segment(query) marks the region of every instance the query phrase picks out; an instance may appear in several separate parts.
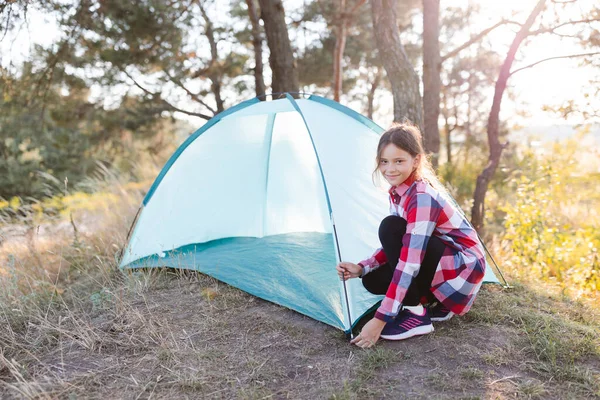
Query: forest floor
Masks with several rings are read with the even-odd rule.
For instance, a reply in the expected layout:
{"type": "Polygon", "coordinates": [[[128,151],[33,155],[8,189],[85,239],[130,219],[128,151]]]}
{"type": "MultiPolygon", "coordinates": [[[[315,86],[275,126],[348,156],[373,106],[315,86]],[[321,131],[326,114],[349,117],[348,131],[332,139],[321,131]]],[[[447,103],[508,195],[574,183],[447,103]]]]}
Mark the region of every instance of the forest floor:
{"type": "MultiPolygon", "coordinates": [[[[47,273],[50,284],[37,284],[27,292],[11,279],[10,269],[5,265],[0,300],[0,398],[129,399],[169,398],[246,399],[507,399],[525,398],[578,399],[600,398],[600,314],[596,306],[569,300],[541,285],[530,286],[516,283],[509,290],[496,285],[484,286],[469,314],[436,324],[434,333],[400,342],[381,341],[372,349],[364,350],[351,345],[342,332],[290,310],[262,300],[199,273],[168,270],[156,270],[121,273],[101,245],[112,246],[110,241],[80,232],[78,238],[61,242],[55,237],[47,242],[21,239],[23,251],[39,253],[31,259],[42,263],[61,255],[58,269],[47,273]]],[[[16,248],[7,243],[0,247],[1,266],[19,259],[16,248]]],[[[61,236],[48,228],[45,235],[61,236]]],[[[64,225],[56,225],[63,231],[69,231],[64,225]]]]}

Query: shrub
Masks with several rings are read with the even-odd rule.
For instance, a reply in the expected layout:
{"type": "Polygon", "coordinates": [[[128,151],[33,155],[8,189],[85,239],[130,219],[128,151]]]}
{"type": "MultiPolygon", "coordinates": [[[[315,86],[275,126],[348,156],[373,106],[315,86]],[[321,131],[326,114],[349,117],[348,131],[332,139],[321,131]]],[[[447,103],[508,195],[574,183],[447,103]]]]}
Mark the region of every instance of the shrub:
{"type": "Polygon", "coordinates": [[[578,138],[552,144],[548,152],[535,155],[529,153],[525,156],[536,160],[528,168],[518,171],[510,183],[515,193],[514,198],[507,200],[503,208],[506,215],[504,223],[505,230],[500,239],[506,252],[506,263],[509,269],[520,277],[531,279],[539,279],[556,283],[565,290],[578,294],[600,291],[600,261],[598,255],[600,244],[600,233],[596,228],[600,219],[597,212],[600,205],[598,173],[586,171],[581,162],[584,152],[578,138]]]}

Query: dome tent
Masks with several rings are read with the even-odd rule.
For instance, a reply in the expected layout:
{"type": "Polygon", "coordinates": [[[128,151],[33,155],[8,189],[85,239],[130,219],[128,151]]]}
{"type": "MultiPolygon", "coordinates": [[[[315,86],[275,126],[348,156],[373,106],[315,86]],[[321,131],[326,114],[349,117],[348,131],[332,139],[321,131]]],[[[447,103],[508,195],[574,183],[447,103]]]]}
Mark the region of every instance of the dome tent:
{"type": "MultiPolygon", "coordinates": [[[[121,268],[170,267],[197,270],[259,297],[292,309],[350,333],[352,326],[383,297],[369,294],[358,280],[340,281],[334,268],[339,259],[356,262],[370,255],[379,245],[377,234],[379,223],[388,213],[387,193],[373,185],[371,177],[378,139],[383,129],[370,120],[336,102],[312,95],[297,100],[288,94],[284,98],[263,102],[256,98],[243,102],[215,116],[185,141],[168,161],[146,195],[120,264],[121,268]]],[[[499,282],[489,267],[484,280],[499,282]]]]}

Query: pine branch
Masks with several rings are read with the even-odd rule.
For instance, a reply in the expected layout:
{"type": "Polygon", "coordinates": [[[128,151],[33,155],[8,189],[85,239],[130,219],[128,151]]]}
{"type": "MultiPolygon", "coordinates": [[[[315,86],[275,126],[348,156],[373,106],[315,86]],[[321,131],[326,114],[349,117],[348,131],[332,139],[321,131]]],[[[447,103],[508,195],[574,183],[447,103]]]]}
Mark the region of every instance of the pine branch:
{"type": "Polygon", "coordinates": [[[485,36],[498,27],[502,25],[509,24],[514,24],[521,25],[516,22],[503,19],[492,26],[484,30],[467,41],[455,49],[451,51],[445,55],[441,57],[442,64],[446,60],[458,54],[458,53],[472,45],[474,43],[480,40],[485,36]]]}
{"type": "Polygon", "coordinates": [[[352,18],[356,12],[361,6],[365,4],[366,0],[358,0],[354,6],[349,13],[349,17],[352,18]]]}
{"type": "Polygon", "coordinates": [[[592,53],[587,53],[568,55],[551,57],[537,61],[537,62],[533,63],[510,72],[509,76],[515,75],[514,74],[525,69],[531,68],[534,66],[546,61],[558,59],[575,58],[579,57],[588,56],[599,55],[600,53],[600,52],[594,52],[592,53]]]}
{"type": "Polygon", "coordinates": [[[172,82],[184,90],[191,98],[199,103],[205,107],[211,112],[216,115],[216,110],[215,110],[201,99],[198,95],[194,93],[190,90],[178,79],[172,76],[167,72],[165,72],[168,77],[170,80],[172,82]]]}
{"type": "Polygon", "coordinates": [[[553,27],[545,28],[541,28],[537,30],[533,31],[530,32],[529,36],[537,35],[545,33],[553,33],[558,29],[564,26],[582,24],[589,24],[595,22],[600,22],[600,18],[595,18],[591,19],[585,19],[581,20],[569,21],[559,24],[553,27]]]}
{"type": "Polygon", "coordinates": [[[209,120],[213,117],[205,114],[188,111],[180,108],[173,105],[163,98],[161,97],[160,93],[156,93],[151,91],[143,86],[139,83],[126,71],[123,68],[122,71],[127,77],[133,81],[134,85],[144,92],[151,96],[153,99],[157,99],[164,105],[171,110],[174,111],[180,112],[187,115],[199,117],[208,120],[209,120]]]}

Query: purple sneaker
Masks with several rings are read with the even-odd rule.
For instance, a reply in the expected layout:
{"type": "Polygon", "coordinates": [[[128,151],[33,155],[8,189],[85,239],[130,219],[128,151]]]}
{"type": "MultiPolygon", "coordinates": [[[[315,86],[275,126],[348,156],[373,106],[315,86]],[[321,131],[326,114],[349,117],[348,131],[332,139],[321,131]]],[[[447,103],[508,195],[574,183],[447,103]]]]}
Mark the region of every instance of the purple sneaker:
{"type": "Polygon", "coordinates": [[[440,302],[439,301],[432,307],[430,307],[428,311],[430,316],[431,321],[439,322],[446,321],[452,318],[455,314],[440,302]]]}
{"type": "Polygon", "coordinates": [[[395,320],[387,323],[381,333],[380,337],[387,340],[403,340],[414,336],[427,334],[433,332],[434,328],[428,314],[427,309],[423,309],[423,315],[418,315],[406,309],[402,309],[400,313],[395,320]]]}

